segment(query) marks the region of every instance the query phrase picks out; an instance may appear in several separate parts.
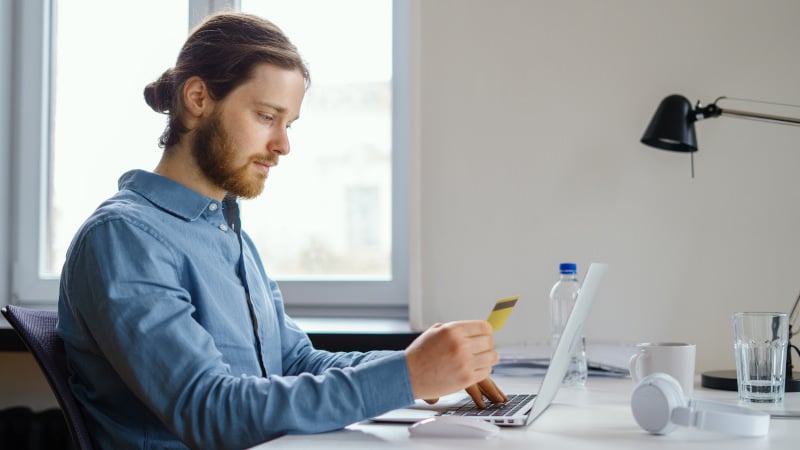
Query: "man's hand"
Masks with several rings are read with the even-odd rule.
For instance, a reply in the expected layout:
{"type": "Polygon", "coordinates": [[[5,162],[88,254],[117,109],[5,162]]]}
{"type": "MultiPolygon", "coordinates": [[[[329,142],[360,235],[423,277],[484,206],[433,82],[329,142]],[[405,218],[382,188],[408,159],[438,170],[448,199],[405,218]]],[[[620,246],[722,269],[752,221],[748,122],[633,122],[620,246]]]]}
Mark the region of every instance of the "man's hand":
{"type": "Polygon", "coordinates": [[[433,399],[465,388],[479,406],[486,406],[482,398],[484,394],[491,400],[505,401],[506,397],[488,377],[494,364],[499,360],[498,354],[494,351],[491,325],[485,321],[463,321],[434,325],[423,333],[409,345],[405,352],[413,394],[415,398],[433,399]]]}

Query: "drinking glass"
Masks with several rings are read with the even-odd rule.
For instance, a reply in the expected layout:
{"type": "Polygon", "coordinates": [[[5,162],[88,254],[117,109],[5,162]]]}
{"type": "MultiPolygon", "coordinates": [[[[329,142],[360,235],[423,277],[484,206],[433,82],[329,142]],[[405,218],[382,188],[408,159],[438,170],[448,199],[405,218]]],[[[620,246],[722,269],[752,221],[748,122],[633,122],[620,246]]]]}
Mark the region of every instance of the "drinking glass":
{"type": "Polygon", "coordinates": [[[740,312],[733,315],[734,343],[737,372],[738,393],[740,401],[754,403],[783,403],[784,393],[788,336],[788,314],[768,312],[740,312]]]}

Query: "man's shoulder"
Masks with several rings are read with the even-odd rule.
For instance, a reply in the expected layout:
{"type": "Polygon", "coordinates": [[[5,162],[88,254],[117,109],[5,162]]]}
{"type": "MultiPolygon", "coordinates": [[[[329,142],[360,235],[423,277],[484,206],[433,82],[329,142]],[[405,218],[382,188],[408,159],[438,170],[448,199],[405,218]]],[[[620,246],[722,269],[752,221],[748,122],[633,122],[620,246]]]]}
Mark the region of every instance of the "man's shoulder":
{"type": "Polygon", "coordinates": [[[101,204],[97,208],[87,219],[81,228],[81,233],[86,233],[100,226],[107,225],[113,225],[134,226],[138,228],[152,228],[156,223],[164,220],[163,216],[168,215],[162,210],[148,201],[140,195],[132,191],[124,190],[119,192],[101,204]]]}
{"type": "Polygon", "coordinates": [[[100,204],[90,217],[89,220],[101,221],[113,219],[117,218],[122,219],[134,218],[158,214],[158,209],[139,194],[133,191],[127,190],[121,190],[113,196],[100,204]]]}

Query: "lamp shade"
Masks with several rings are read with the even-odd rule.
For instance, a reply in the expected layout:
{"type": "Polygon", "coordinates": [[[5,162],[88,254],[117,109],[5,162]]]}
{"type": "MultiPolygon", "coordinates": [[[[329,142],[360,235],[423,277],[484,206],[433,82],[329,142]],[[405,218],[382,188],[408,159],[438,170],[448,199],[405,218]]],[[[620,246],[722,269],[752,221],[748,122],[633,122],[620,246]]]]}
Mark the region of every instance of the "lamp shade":
{"type": "Polygon", "coordinates": [[[691,104],[686,98],[680,95],[670,95],[662,100],[641,140],[643,144],[661,149],[682,152],[697,152],[697,143],[694,125],[694,117],[691,104]]]}

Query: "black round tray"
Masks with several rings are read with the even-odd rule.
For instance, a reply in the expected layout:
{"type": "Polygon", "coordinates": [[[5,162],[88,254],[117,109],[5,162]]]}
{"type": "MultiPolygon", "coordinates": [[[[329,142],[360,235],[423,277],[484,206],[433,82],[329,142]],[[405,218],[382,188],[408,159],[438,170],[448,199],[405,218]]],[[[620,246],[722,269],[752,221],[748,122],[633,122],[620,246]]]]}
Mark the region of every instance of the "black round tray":
{"type": "MultiPolygon", "coordinates": [[[[708,388],[721,390],[736,391],[738,390],[736,370],[719,370],[717,371],[710,371],[702,373],[701,378],[701,386],[708,388]]],[[[787,380],[785,392],[800,392],[800,372],[794,371],[791,378],[787,380]]]]}

